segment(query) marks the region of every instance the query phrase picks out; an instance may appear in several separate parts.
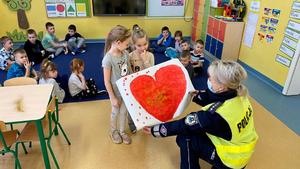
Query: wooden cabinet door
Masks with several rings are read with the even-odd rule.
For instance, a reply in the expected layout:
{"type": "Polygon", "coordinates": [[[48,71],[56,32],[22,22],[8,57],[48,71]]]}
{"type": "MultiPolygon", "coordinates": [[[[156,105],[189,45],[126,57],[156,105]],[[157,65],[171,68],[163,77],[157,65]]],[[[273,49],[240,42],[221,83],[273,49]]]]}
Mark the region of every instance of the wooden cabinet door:
{"type": "Polygon", "coordinates": [[[211,43],[210,51],[209,51],[214,57],[216,53],[217,41],[215,38],[212,38],[211,43]]]}
{"type": "Polygon", "coordinates": [[[213,26],[213,33],[212,34],[214,38],[218,38],[219,31],[219,27],[220,21],[218,19],[214,19],[213,26]]]}
{"type": "Polygon", "coordinates": [[[215,56],[219,59],[221,59],[222,55],[223,47],[223,43],[221,41],[217,41],[216,50],[216,55],[215,56]]]}
{"type": "Polygon", "coordinates": [[[215,19],[211,17],[209,17],[207,27],[207,33],[210,35],[214,34],[213,33],[213,24],[215,19]]]}
{"type": "Polygon", "coordinates": [[[226,27],[226,23],[222,21],[220,21],[219,32],[218,36],[218,40],[221,40],[219,41],[224,42],[226,27]]]}
{"type": "Polygon", "coordinates": [[[207,34],[206,39],[205,46],[205,50],[209,52],[210,50],[211,43],[212,37],[211,36],[207,34]]]}

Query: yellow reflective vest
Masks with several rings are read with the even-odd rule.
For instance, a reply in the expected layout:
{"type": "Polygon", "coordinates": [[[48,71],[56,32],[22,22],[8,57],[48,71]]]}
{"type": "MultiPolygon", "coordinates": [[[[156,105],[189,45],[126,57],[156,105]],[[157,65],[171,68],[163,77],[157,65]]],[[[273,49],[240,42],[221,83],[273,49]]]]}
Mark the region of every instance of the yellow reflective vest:
{"type": "MultiPolygon", "coordinates": [[[[232,137],[230,141],[224,139],[207,133],[208,136],[216,148],[217,153],[223,163],[227,166],[231,168],[236,168],[238,169],[244,167],[249,161],[251,156],[254,151],[255,145],[258,138],[257,134],[254,127],[253,116],[253,110],[251,105],[247,97],[237,96],[237,97],[227,100],[219,107],[218,107],[216,111],[220,116],[226,120],[229,125],[230,129],[231,129],[232,137]]],[[[203,107],[203,110],[208,110],[212,104],[203,107]]]]}

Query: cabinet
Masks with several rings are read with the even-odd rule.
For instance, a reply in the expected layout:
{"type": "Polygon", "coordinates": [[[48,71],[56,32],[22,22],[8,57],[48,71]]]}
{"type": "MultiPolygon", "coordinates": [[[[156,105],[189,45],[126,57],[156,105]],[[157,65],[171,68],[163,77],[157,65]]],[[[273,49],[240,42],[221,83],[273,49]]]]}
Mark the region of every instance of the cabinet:
{"type": "Polygon", "coordinates": [[[238,59],[239,53],[242,37],[243,32],[244,24],[243,22],[234,22],[226,21],[209,16],[208,20],[205,45],[205,50],[209,53],[215,57],[219,59],[231,60],[235,60],[236,61],[238,59]]]}

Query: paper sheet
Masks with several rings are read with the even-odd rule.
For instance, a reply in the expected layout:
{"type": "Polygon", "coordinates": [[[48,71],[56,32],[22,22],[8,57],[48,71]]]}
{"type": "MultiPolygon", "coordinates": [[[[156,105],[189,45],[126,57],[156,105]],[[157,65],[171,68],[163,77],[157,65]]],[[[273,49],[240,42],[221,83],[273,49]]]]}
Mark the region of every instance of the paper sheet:
{"type": "Polygon", "coordinates": [[[172,60],[162,63],[136,73],[126,76],[118,80],[116,83],[126,106],[128,111],[138,130],[145,126],[149,126],[168,121],[180,115],[185,109],[190,102],[190,96],[189,92],[195,90],[192,84],[187,71],[177,58],[172,60]]]}

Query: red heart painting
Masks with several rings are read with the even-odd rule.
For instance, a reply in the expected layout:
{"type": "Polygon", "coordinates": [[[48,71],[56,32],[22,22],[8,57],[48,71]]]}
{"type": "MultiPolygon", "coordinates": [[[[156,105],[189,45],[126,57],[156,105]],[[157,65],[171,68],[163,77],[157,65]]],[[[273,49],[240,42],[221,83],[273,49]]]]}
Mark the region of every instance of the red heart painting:
{"type": "Polygon", "coordinates": [[[135,98],[143,107],[147,112],[157,119],[163,122],[167,121],[173,118],[173,116],[177,109],[180,103],[183,98],[186,91],[186,79],[184,73],[179,66],[175,65],[170,65],[161,68],[155,73],[154,77],[147,75],[142,75],[138,77],[131,81],[130,88],[132,93],[135,98]]]}

